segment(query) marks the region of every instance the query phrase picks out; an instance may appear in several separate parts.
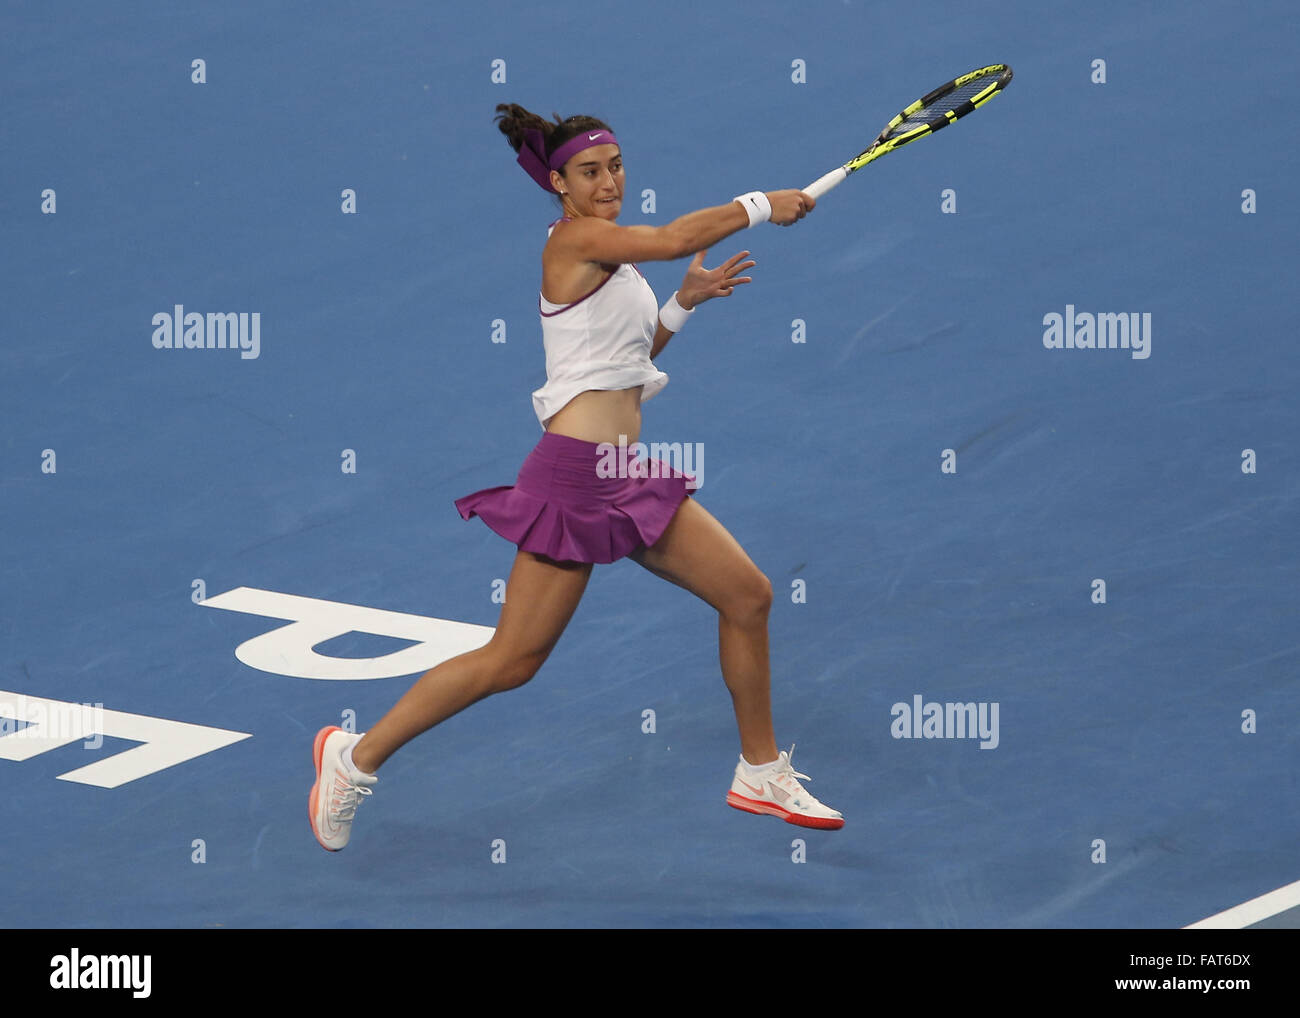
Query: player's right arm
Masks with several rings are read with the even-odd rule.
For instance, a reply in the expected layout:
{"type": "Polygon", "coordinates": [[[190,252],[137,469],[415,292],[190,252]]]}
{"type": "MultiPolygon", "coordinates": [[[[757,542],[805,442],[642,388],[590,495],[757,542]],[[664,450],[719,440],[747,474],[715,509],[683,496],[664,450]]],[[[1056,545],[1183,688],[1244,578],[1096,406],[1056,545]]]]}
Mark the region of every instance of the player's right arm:
{"type": "MultiPolygon", "coordinates": [[[[749,225],[748,213],[737,201],[708,208],[686,214],[661,227],[640,225],[623,226],[595,217],[582,217],[565,223],[555,229],[548,244],[551,252],[568,260],[617,264],[676,260],[706,249],[749,225]]],[[[799,189],[766,192],[772,208],[771,222],[781,225],[793,224],[815,206],[815,200],[799,189]]]]}

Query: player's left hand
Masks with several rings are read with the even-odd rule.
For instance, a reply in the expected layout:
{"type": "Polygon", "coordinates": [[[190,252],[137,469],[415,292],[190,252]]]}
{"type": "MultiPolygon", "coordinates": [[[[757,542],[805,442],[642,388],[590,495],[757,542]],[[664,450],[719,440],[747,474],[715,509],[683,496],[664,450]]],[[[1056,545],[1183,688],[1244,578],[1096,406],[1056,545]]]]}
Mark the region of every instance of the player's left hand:
{"type": "Polygon", "coordinates": [[[707,251],[703,250],[696,253],[678,290],[678,301],[684,309],[689,310],[708,300],[718,297],[730,296],[736,286],[751,282],[751,277],[740,274],[757,264],[754,260],[745,261],[750,251],[741,251],[713,270],[704,268],[703,263],[707,251]]]}

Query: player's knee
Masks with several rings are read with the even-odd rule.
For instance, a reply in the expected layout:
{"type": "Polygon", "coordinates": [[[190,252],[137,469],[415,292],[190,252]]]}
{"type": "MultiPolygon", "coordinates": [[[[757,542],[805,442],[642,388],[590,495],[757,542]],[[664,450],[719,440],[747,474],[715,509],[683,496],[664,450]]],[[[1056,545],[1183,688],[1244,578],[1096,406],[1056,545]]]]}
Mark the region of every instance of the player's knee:
{"type": "Polygon", "coordinates": [[[752,596],[754,610],[762,615],[765,620],[768,616],[772,606],[774,597],[773,588],[770,580],[765,574],[758,572],[753,583],[754,588],[752,596]]]}
{"type": "Polygon", "coordinates": [[[491,659],[485,675],[490,693],[496,693],[517,689],[532,679],[540,669],[547,656],[543,653],[532,653],[513,651],[498,654],[491,659]]]}
{"type": "Polygon", "coordinates": [[[765,624],[769,616],[773,600],[773,589],[769,577],[756,569],[747,575],[737,589],[733,591],[730,603],[723,612],[732,621],[742,625],[765,624]]]}

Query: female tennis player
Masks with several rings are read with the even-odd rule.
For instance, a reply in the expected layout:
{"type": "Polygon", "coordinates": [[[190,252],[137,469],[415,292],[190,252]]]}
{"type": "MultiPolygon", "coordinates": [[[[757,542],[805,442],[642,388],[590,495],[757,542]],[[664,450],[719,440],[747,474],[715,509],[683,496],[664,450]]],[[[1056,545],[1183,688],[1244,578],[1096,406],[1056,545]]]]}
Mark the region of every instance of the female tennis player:
{"type": "Polygon", "coordinates": [[[543,253],[539,303],[547,369],[547,383],[531,397],[544,434],[522,465],[515,485],[486,489],[455,500],[464,520],[476,515],[517,547],[496,632],[485,646],[443,662],[423,675],[386,715],[363,735],[327,726],[316,735],[313,752],[316,775],[308,812],[319,844],[334,852],[347,845],[356,808],[377,782],[376,772],[400,746],[484,697],[519,687],[534,676],[555,646],[584,593],[593,565],[627,558],[701,598],[718,611],[719,658],[739,729],[741,753],[726,802],[735,808],[812,828],[840,829],[845,821],[802,788],[787,752],[778,752],[771,715],[768,631],[772,586],[729,532],[690,495],[691,478],[662,463],[622,471],[636,476],[610,477],[608,449],[640,438],[641,404],[662,390],[669,378],[651,362],[704,301],[731,295],[754,263],[743,250],[712,270],[702,266],[706,250],[731,234],[765,221],[791,226],[815,206],[813,198],[798,190],[747,193],[724,205],[694,211],[662,227],[616,225],[626,187],[620,146],[608,124],[586,115],[551,122],[514,104],[498,105],[496,121],[534,182],[559,198],[564,216],[552,225],[543,253]],[[662,308],[634,263],[692,257],[681,286],[662,308]]]}

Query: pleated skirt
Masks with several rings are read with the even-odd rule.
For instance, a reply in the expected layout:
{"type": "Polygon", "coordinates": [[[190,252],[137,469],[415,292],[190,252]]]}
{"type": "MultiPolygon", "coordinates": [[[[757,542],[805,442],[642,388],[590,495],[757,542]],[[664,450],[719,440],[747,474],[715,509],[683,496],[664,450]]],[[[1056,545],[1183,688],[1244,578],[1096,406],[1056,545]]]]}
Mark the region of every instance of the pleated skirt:
{"type": "Polygon", "coordinates": [[[488,488],[454,500],[457,509],[464,520],[478,515],[492,530],[522,549],[559,561],[608,564],[658,540],[695,483],[693,478],[660,461],[623,457],[619,465],[607,446],[547,432],[523,462],[514,485],[488,488]]]}

